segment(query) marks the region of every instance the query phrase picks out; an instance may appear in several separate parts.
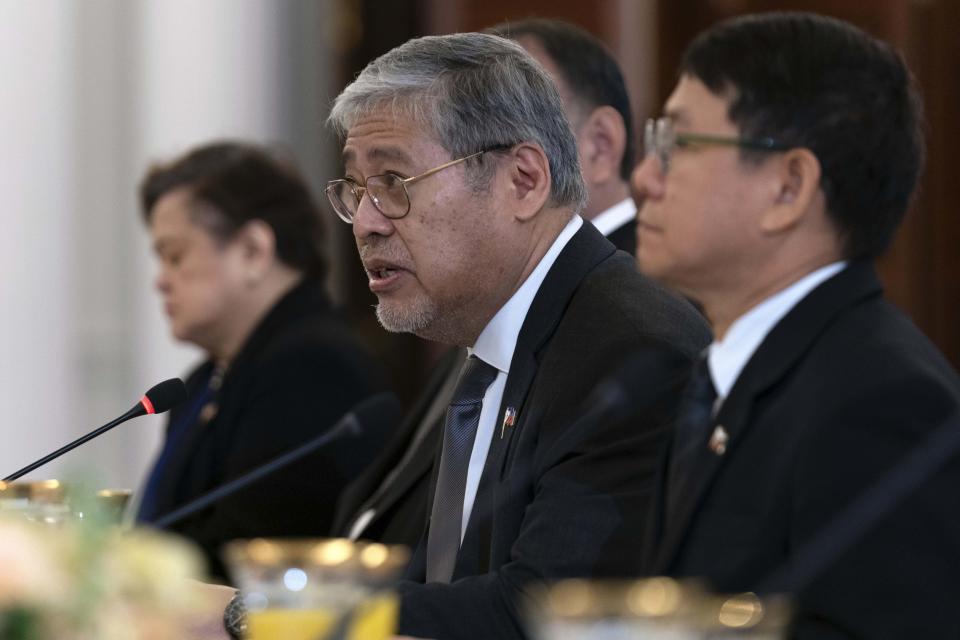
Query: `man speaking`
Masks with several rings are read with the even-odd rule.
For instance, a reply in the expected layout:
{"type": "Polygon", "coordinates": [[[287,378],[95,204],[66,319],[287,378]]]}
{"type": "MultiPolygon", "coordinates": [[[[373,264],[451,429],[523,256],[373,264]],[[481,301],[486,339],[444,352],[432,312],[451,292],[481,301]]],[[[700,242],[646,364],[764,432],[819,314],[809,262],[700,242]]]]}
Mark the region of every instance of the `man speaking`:
{"type": "Polygon", "coordinates": [[[378,302],[376,314],[385,328],[467,348],[469,353],[447,411],[428,512],[429,522],[401,589],[401,634],[435,638],[514,638],[523,636],[518,608],[528,582],[573,575],[617,575],[637,570],[635,546],[642,535],[654,460],[690,363],[708,339],[705,326],[691,306],[636,273],[633,262],[578,216],[586,196],[574,139],[554,83],[518,44],[488,34],[460,34],[412,40],[375,60],[337,98],[329,120],[343,136],[344,178],[331,182],[326,191],[339,217],[352,225],[359,252],[378,302]],[[650,359],[649,402],[630,425],[600,422],[570,424],[593,384],[631,353],[650,359]]]}

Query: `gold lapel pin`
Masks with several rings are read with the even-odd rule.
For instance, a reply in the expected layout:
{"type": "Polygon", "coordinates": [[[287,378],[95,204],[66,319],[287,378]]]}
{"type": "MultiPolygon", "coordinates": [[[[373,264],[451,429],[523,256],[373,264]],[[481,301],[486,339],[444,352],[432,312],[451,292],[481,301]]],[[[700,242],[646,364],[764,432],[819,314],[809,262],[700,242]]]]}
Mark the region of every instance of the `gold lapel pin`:
{"type": "Polygon", "coordinates": [[[722,425],[717,425],[713,431],[709,440],[708,447],[713,453],[719,456],[723,455],[725,453],[729,439],[729,435],[722,425]]]}

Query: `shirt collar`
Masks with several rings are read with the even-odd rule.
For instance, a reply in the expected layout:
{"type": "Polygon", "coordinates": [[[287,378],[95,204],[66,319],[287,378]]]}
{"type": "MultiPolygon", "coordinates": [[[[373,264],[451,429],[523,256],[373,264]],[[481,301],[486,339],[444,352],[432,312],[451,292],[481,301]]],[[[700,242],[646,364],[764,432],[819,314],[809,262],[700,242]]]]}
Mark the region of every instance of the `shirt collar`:
{"type": "Polygon", "coordinates": [[[573,216],[535,268],[509,300],[503,305],[482,331],[475,344],[468,352],[503,372],[508,374],[519,333],[531,304],[547,274],[562,250],[583,224],[583,220],[578,216],[573,216]]]}
{"type": "Polygon", "coordinates": [[[724,398],[728,395],[744,367],[770,331],[796,304],[821,283],[839,272],[848,264],[844,260],[829,264],[814,271],[768,298],[737,319],[731,326],[722,340],[713,342],[709,347],[708,362],[711,375],[719,400],[724,398]]]}
{"type": "Polygon", "coordinates": [[[632,198],[627,198],[622,201],[598,214],[590,221],[605,237],[634,218],[637,212],[636,206],[632,198]]]}

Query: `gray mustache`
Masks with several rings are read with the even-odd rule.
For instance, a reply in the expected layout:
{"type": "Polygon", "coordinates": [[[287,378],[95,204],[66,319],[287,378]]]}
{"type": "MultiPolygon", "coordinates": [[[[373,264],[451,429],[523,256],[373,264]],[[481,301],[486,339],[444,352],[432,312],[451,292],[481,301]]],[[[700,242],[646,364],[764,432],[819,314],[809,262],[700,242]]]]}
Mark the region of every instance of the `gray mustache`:
{"type": "Polygon", "coordinates": [[[358,244],[358,250],[361,260],[365,262],[372,259],[380,260],[392,263],[398,266],[403,266],[407,264],[409,256],[389,240],[381,237],[366,239],[362,245],[358,244]]]}

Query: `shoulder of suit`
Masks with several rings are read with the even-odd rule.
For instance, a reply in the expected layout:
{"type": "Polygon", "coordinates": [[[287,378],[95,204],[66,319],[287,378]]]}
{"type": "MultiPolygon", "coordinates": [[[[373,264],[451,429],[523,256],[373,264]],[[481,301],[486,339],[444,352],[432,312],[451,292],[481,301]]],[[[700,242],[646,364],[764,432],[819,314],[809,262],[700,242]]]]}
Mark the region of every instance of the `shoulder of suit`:
{"type": "Polygon", "coordinates": [[[812,367],[823,370],[823,376],[843,383],[847,388],[858,383],[887,377],[893,380],[905,380],[912,376],[941,380],[945,383],[960,390],[960,378],[945,357],[904,313],[882,298],[874,298],[862,302],[843,310],[832,319],[811,345],[807,357],[812,367]]]}
{"type": "Polygon", "coordinates": [[[280,381],[293,381],[295,377],[309,375],[315,385],[325,380],[342,378],[345,385],[352,380],[375,389],[383,387],[385,378],[378,363],[352,332],[339,314],[331,310],[302,315],[291,319],[259,343],[256,353],[242,363],[242,371],[234,371],[235,379],[243,378],[258,384],[265,383],[271,385],[280,381]]]}
{"type": "Polygon", "coordinates": [[[687,300],[648,277],[638,272],[633,259],[628,255],[618,252],[603,261],[589,273],[575,294],[571,306],[581,306],[594,309],[605,316],[608,322],[615,319],[629,324],[633,330],[677,346],[693,357],[709,344],[711,337],[710,330],[703,315],[687,300]]]}

